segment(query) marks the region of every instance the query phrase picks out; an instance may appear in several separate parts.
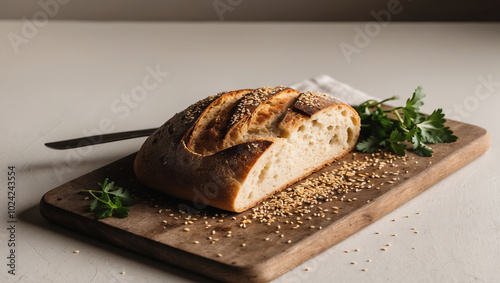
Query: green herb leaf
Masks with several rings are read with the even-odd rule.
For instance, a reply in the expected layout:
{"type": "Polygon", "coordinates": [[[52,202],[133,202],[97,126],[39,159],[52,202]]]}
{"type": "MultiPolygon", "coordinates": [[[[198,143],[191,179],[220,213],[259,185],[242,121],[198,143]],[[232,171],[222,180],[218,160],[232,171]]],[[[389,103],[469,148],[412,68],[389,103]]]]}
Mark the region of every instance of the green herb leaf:
{"type": "Polygon", "coordinates": [[[102,190],[84,190],[79,193],[85,194],[89,194],[95,199],[90,203],[89,210],[92,212],[96,212],[96,218],[101,219],[113,216],[114,215],[120,218],[124,218],[128,216],[129,209],[125,206],[130,206],[136,204],[137,202],[131,195],[130,193],[122,188],[118,187],[115,188],[114,182],[109,182],[108,178],[106,178],[103,183],[97,183],[102,190]]]}
{"type": "Polygon", "coordinates": [[[114,212],[115,212],[115,216],[119,217],[120,218],[126,218],[128,215],[129,209],[126,207],[121,207],[117,208],[114,212]]]}
{"type": "Polygon", "coordinates": [[[406,145],[403,143],[399,143],[404,140],[403,134],[401,133],[397,130],[393,130],[390,135],[389,138],[381,142],[382,145],[398,155],[403,156],[405,155],[406,145]]]}
{"type": "Polygon", "coordinates": [[[91,202],[90,207],[90,211],[92,212],[98,208],[99,203],[97,199],[95,199],[91,202]]]}
{"type": "Polygon", "coordinates": [[[422,92],[424,91],[423,90],[421,86],[418,86],[411,98],[407,99],[405,109],[408,110],[418,113],[420,109],[420,107],[424,105],[423,98],[425,98],[426,94],[422,92]]]}
{"type": "Polygon", "coordinates": [[[431,148],[424,144],[420,144],[420,146],[414,149],[414,151],[417,155],[425,157],[431,157],[433,153],[433,150],[431,148]]]}
{"type": "Polygon", "coordinates": [[[419,86],[407,101],[404,107],[397,107],[390,110],[383,110],[380,104],[398,98],[394,96],[379,102],[375,100],[368,100],[354,108],[360,116],[361,120],[361,136],[367,138],[359,142],[356,146],[359,151],[370,153],[380,149],[384,149],[401,156],[405,156],[407,147],[405,142],[410,142],[413,146],[413,151],[418,155],[427,157],[432,156],[433,150],[425,143],[447,143],[456,141],[457,138],[449,128],[444,126],[446,120],[441,108],[436,110],[430,115],[426,116],[420,112],[420,107],[424,104],[423,100],[426,96],[421,86],[419,86]],[[389,116],[388,113],[392,114],[395,118],[389,116]]]}
{"type": "Polygon", "coordinates": [[[102,209],[96,213],[96,218],[98,219],[102,219],[113,216],[112,215],[113,208],[104,208],[102,209]]]}
{"type": "Polygon", "coordinates": [[[132,197],[129,192],[120,187],[116,190],[112,191],[110,191],[107,193],[113,195],[117,198],[120,199],[120,200],[124,207],[125,206],[131,206],[137,203],[137,201],[133,198],[132,197]]]}
{"type": "Polygon", "coordinates": [[[457,137],[451,134],[453,133],[449,128],[444,126],[445,121],[444,116],[446,116],[442,113],[442,109],[437,109],[425,120],[416,126],[420,129],[423,137],[423,141],[427,143],[440,143],[442,142],[447,143],[456,141],[457,137]]]}
{"type": "Polygon", "coordinates": [[[358,150],[367,153],[371,153],[377,151],[379,147],[380,140],[376,138],[376,137],[372,135],[367,139],[358,143],[357,142],[356,149],[358,150]]]}

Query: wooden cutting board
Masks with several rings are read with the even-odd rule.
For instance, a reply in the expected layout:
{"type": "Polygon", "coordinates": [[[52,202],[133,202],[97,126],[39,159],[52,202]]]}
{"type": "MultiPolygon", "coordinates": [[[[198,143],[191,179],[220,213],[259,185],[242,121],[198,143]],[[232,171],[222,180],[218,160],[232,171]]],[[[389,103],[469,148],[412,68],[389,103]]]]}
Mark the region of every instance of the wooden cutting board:
{"type": "Polygon", "coordinates": [[[313,205],[306,203],[286,217],[282,216],[251,218],[251,210],[237,214],[210,208],[199,209],[199,204],[170,198],[155,192],[140,184],[133,174],[133,154],[75,179],[46,193],[40,201],[40,210],[43,216],[60,225],[121,246],[172,265],[223,281],[234,282],[260,282],[272,280],[336,244],[395,209],[439,181],[484,153],[490,146],[489,134],[482,128],[454,121],[447,122],[458,138],[456,143],[432,145],[434,156],[430,158],[419,157],[410,152],[405,159],[390,160],[382,154],[350,153],[343,158],[311,176],[311,180],[317,180],[322,173],[328,173],[347,165],[366,163],[367,167],[353,175],[347,171],[343,173],[351,182],[351,192],[334,195],[331,199],[319,197],[313,205]],[[129,218],[122,219],[114,217],[96,221],[93,214],[88,211],[90,201],[80,194],[80,190],[97,189],[97,184],[106,178],[110,178],[118,185],[132,191],[140,202],[130,208],[129,218]]]}

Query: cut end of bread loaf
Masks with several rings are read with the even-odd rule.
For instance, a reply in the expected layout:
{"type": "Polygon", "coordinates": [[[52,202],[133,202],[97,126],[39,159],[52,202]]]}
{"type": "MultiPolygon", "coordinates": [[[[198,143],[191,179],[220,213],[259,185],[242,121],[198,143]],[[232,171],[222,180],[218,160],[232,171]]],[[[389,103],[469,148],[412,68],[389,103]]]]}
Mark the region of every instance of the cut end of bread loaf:
{"type": "Polygon", "coordinates": [[[289,133],[286,138],[276,138],[273,145],[259,160],[253,167],[241,188],[235,203],[236,209],[242,211],[264,199],[279,190],[300,180],[330,163],[340,158],[353,149],[358,138],[360,123],[356,113],[352,113],[347,106],[339,104],[334,106],[311,117],[298,117],[301,121],[299,126],[289,133]]]}
{"type": "MultiPolygon", "coordinates": [[[[298,181],[343,156],[355,147],[360,129],[360,118],[353,108],[330,95],[313,92],[300,93],[295,90],[284,87],[267,87],[254,90],[241,90],[223,93],[213,99],[201,110],[193,123],[184,127],[177,127],[184,133],[173,136],[179,139],[152,144],[146,141],[138,154],[136,161],[136,173],[139,179],[154,188],[180,198],[191,200],[234,212],[241,212],[257,204],[276,192],[298,181]],[[158,159],[158,153],[167,162],[161,165],[148,162],[149,157],[158,159]],[[207,183],[211,190],[207,193],[207,183]]],[[[170,120],[170,124],[187,114],[182,112],[170,120]]]]}

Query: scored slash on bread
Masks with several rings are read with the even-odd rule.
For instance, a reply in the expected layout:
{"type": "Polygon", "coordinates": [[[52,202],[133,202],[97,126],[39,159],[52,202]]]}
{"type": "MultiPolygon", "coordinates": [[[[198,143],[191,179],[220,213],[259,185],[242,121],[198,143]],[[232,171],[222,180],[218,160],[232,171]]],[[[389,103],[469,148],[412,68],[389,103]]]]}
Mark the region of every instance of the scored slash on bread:
{"type": "Polygon", "coordinates": [[[139,151],[135,160],[134,169],[138,179],[150,187],[182,199],[193,201],[193,205],[198,208],[208,205],[230,211],[241,212],[255,205],[276,192],[311,174],[311,173],[340,158],[354,148],[360,129],[360,118],[353,108],[330,95],[312,92],[301,93],[290,88],[280,86],[224,92],[200,101],[174,116],[147,139],[139,151]]]}
{"type": "Polygon", "coordinates": [[[220,93],[217,97],[203,112],[198,119],[191,132],[185,137],[186,146],[192,150],[203,155],[206,155],[211,152],[217,152],[221,148],[223,139],[225,135],[227,126],[241,98],[246,94],[252,92],[251,88],[246,90],[240,90],[229,92],[220,93]]]}

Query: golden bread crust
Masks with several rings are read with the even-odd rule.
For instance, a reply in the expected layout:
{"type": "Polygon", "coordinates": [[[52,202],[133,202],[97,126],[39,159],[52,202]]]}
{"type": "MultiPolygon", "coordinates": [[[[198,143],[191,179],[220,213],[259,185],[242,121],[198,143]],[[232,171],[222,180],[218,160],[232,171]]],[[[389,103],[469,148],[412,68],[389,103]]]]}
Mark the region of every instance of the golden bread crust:
{"type": "MultiPolygon", "coordinates": [[[[257,162],[262,158],[274,143],[276,139],[285,138],[307,121],[323,110],[342,105],[346,109],[355,113],[354,109],[338,100],[326,95],[314,93],[301,93],[285,87],[248,89],[226,92],[201,100],[174,116],[164,124],[144,142],[135,159],[134,170],[139,180],[150,187],[181,199],[193,201],[197,204],[204,204],[226,210],[239,212],[256,204],[255,202],[244,205],[234,203],[242,186],[257,162]],[[240,138],[250,134],[249,130],[255,132],[267,128],[274,133],[248,141],[240,138]],[[251,96],[260,98],[257,104],[248,102],[251,96]]],[[[286,184],[280,184],[275,191],[282,189],[313,172],[302,174],[286,184]]],[[[339,158],[352,149],[351,147],[339,156],[334,156],[325,163],[312,170],[317,170],[339,158]]]]}

